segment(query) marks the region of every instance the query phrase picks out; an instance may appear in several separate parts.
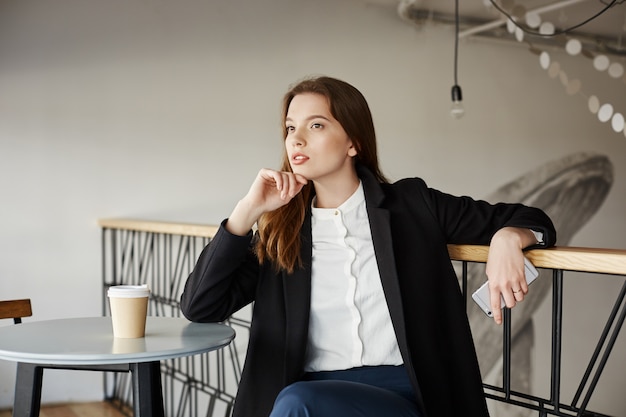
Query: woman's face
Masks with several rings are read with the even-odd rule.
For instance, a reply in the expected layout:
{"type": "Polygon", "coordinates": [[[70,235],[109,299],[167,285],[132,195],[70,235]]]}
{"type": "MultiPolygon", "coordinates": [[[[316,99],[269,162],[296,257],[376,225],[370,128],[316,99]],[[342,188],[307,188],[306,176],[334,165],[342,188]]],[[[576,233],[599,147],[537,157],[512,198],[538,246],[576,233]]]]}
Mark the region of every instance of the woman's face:
{"type": "Polygon", "coordinates": [[[353,175],[355,169],[352,160],[357,153],[352,141],[348,136],[341,125],[331,114],[328,101],[325,96],[313,93],[297,94],[292,100],[289,106],[285,123],[287,135],[285,141],[286,152],[293,172],[299,174],[312,181],[320,183],[325,182],[329,185],[353,175]]]}

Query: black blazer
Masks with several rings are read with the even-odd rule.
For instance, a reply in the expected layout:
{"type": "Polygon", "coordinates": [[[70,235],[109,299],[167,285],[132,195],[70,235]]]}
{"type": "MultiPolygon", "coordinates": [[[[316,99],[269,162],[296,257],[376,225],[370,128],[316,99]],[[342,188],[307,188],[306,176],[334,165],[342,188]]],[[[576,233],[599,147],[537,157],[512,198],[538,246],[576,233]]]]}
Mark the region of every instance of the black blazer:
{"type": "MultiPolygon", "coordinates": [[[[380,184],[370,172],[360,167],[358,171],[363,184],[374,247],[382,283],[399,347],[424,417],[488,416],[472,337],[457,278],[448,255],[447,244],[487,244],[498,229],[507,226],[530,228],[543,233],[544,247],[555,244],[556,234],[552,222],[543,211],[518,204],[491,204],[466,197],[455,197],[430,188],[419,178],[401,180],[393,184],[380,184]]],[[[277,271],[271,263],[259,264],[252,250],[253,232],[243,237],[232,235],[222,226],[201,254],[185,286],[181,301],[182,312],[190,321],[221,322],[249,303],[255,302],[247,354],[234,408],[233,417],[268,416],[277,395],[282,388],[302,378],[309,322],[311,262],[311,226],[309,212],[301,230],[303,267],[292,274],[277,271]]]]}

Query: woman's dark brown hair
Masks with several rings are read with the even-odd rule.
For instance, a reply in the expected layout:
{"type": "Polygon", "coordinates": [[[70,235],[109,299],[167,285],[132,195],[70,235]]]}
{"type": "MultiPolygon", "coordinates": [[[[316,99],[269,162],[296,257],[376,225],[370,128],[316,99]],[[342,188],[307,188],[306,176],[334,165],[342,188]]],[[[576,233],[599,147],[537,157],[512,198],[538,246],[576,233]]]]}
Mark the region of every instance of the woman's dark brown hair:
{"type": "MultiPolygon", "coordinates": [[[[283,128],[283,140],[287,135],[285,122],[291,101],[297,95],[307,93],[321,94],[328,100],[331,114],[341,125],[356,148],[357,154],[354,158],[355,162],[369,169],[380,182],[387,182],[378,165],[375,130],[369,106],[363,95],[353,86],[343,81],[328,77],[317,77],[303,80],[293,86],[284,96],[282,116],[283,128]]],[[[307,208],[310,204],[313,192],[313,185],[310,181],[298,195],[293,198],[289,203],[274,211],[263,214],[257,222],[259,236],[256,246],[257,257],[262,262],[266,259],[273,261],[278,267],[290,273],[302,265],[300,253],[300,232],[305,216],[307,208]]],[[[286,149],[283,153],[281,170],[292,172],[286,149]]]]}

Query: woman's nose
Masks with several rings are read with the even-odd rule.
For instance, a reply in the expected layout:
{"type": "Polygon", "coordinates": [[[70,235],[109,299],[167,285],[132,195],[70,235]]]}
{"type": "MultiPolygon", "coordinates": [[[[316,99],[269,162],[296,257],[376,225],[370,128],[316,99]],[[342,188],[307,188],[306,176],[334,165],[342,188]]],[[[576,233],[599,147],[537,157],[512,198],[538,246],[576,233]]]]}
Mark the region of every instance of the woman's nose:
{"type": "Polygon", "coordinates": [[[292,146],[297,146],[299,147],[304,145],[305,144],[305,140],[301,134],[297,131],[294,131],[289,137],[290,142],[292,146]]]}

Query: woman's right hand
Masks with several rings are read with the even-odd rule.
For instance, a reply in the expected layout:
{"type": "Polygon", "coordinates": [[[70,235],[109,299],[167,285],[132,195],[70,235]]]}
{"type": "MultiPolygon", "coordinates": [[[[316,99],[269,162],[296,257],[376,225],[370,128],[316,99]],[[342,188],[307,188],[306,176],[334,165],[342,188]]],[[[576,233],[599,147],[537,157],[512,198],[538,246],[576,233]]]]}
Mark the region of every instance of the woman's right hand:
{"type": "Polygon", "coordinates": [[[288,203],[292,198],[300,192],[308,180],[301,175],[290,172],[272,170],[270,169],[261,169],[257,175],[247,194],[243,199],[239,201],[228,220],[226,227],[229,232],[238,235],[245,235],[263,213],[269,212],[277,209],[288,203]]]}

